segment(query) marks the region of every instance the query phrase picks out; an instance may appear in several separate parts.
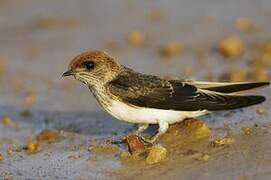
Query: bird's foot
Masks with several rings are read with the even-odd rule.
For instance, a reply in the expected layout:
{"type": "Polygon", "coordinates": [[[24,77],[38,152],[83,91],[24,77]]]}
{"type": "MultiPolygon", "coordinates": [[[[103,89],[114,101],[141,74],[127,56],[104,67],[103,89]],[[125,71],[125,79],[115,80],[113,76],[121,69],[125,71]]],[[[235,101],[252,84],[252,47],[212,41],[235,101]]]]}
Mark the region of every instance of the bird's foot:
{"type": "Polygon", "coordinates": [[[143,142],[151,145],[155,143],[153,142],[155,142],[157,138],[153,137],[150,138],[142,136],[143,135],[136,135],[143,141],[145,141],[143,142]]]}
{"type": "Polygon", "coordinates": [[[149,124],[140,124],[139,123],[138,128],[134,133],[135,135],[140,136],[140,134],[144,132],[149,126],[149,124]]]}

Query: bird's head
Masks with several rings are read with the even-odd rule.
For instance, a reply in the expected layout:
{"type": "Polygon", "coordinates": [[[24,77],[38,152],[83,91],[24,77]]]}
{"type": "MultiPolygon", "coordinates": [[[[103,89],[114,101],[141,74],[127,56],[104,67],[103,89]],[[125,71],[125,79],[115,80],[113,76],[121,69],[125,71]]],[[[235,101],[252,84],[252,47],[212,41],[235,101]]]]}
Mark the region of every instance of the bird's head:
{"type": "Polygon", "coordinates": [[[69,76],[73,76],[78,80],[86,84],[91,86],[102,83],[105,83],[113,79],[118,73],[121,69],[121,65],[120,65],[111,57],[106,53],[102,51],[89,51],[80,54],[74,58],[72,60],[70,64],[69,65],[69,69],[62,76],[64,77],[69,76]]]}

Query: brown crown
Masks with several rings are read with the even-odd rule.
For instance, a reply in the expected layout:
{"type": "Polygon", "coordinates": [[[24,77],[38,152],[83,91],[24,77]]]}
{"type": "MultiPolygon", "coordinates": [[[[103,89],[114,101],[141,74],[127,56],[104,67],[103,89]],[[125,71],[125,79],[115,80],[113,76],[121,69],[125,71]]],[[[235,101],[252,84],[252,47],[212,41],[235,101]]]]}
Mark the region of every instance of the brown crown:
{"type": "Polygon", "coordinates": [[[71,62],[69,66],[72,69],[74,69],[82,67],[83,63],[87,61],[91,61],[95,63],[103,63],[109,61],[113,61],[113,60],[108,54],[103,51],[89,51],[80,54],[74,58],[71,62]]]}

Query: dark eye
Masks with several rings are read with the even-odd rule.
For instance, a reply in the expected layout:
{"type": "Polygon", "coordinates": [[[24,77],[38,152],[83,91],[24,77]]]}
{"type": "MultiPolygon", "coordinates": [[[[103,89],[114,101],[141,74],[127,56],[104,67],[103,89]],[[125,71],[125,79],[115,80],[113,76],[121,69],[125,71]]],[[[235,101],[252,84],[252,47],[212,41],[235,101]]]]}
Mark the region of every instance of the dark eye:
{"type": "Polygon", "coordinates": [[[87,61],[83,63],[83,67],[89,70],[93,69],[94,67],[94,62],[90,61],[87,61]]]}

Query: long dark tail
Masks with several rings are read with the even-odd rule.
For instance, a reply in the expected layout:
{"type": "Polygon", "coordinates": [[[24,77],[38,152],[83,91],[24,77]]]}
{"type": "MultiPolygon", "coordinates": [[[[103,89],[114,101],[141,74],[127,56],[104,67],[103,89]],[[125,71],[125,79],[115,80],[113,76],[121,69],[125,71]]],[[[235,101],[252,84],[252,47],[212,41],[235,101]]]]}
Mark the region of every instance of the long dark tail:
{"type": "Polygon", "coordinates": [[[263,102],[267,99],[263,96],[255,95],[242,95],[232,94],[228,94],[217,92],[206,90],[202,90],[201,92],[201,96],[206,98],[199,98],[204,100],[202,101],[198,101],[197,105],[199,105],[199,107],[204,107],[204,109],[206,109],[210,111],[217,111],[233,109],[246,107],[249,106],[258,104],[263,102]]]}
{"type": "Polygon", "coordinates": [[[248,90],[260,87],[269,85],[271,83],[269,82],[249,82],[231,83],[225,83],[207,82],[189,82],[189,84],[191,84],[201,89],[203,89],[217,92],[224,93],[231,93],[248,90]]]}

